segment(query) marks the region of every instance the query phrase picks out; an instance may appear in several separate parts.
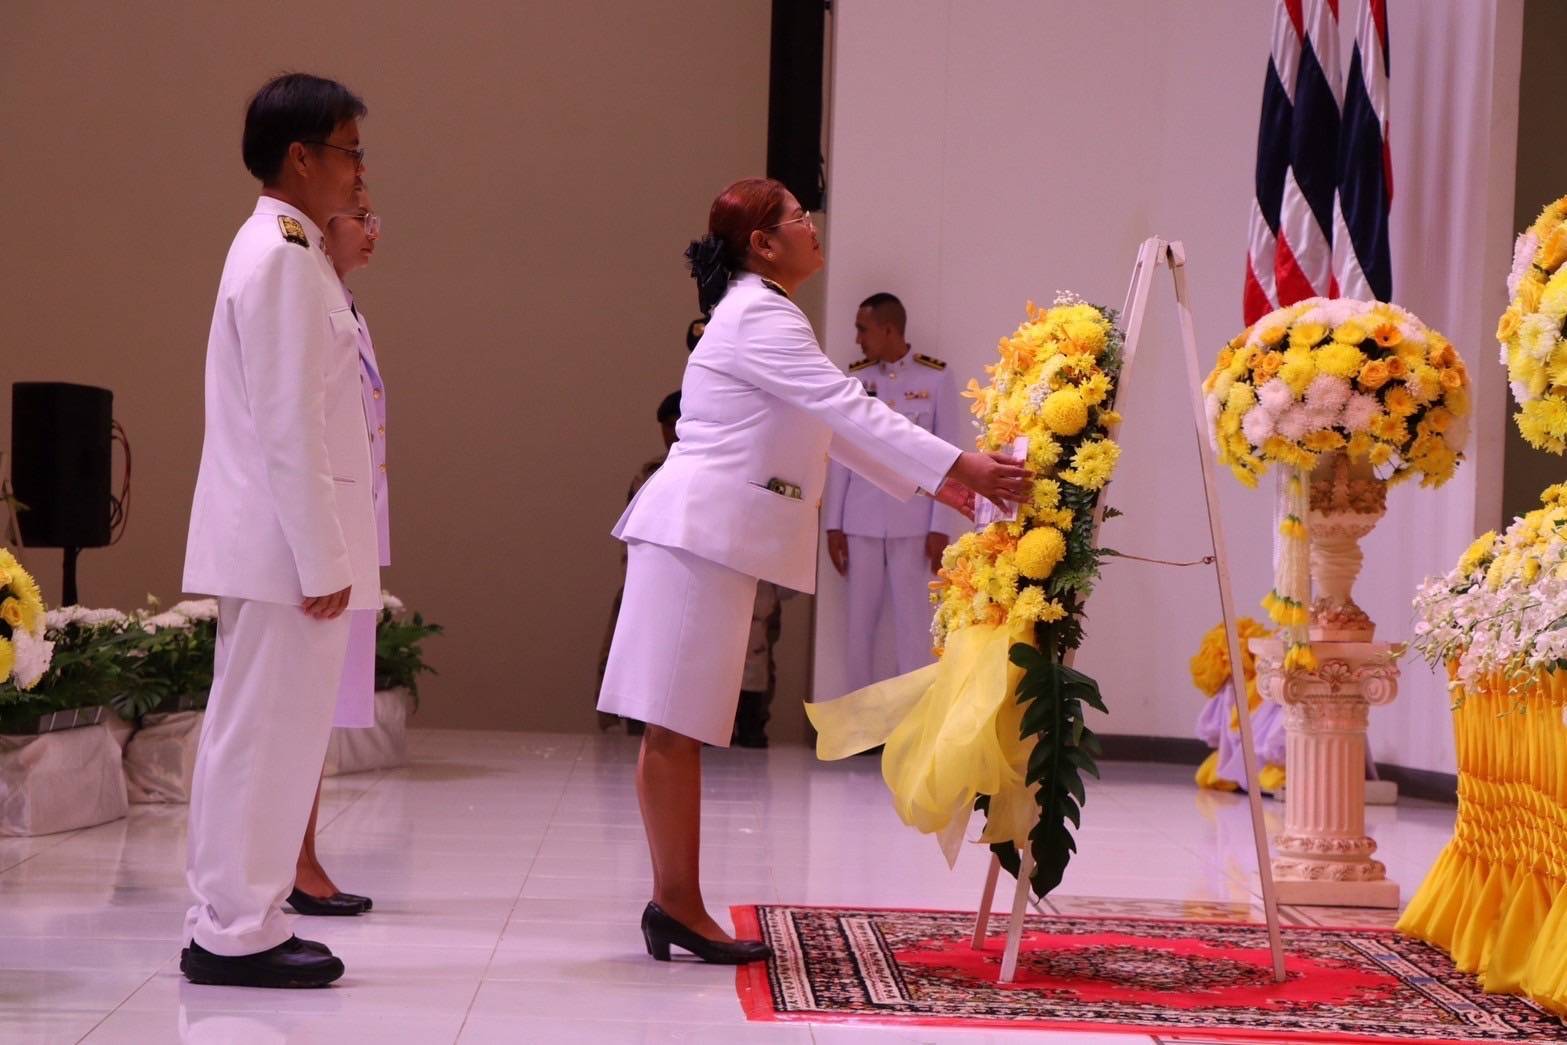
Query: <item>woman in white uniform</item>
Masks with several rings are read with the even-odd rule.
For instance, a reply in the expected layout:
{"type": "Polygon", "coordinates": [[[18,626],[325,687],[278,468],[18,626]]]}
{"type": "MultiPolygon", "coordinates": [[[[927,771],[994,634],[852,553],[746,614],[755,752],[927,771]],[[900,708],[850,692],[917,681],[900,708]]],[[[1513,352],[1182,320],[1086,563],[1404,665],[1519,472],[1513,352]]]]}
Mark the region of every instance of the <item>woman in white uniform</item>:
{"type": "Polygon", "coordinates": [[[647,722],[635,780],[654,870],[654,894],[641,921],[651,956],[666,961],[674,944],[709,962],[735,964],[764,959],[770,951],[760,941],[735,941],[706,911],[699,884],[700,756],[701,744],[730,744],[758,578],[804,592],[814,591],[820,499],[829,455],[903,500],[919,492],[970,512],[974,493],[1009,503],[1027,496],[1032,474],[1011,458],[961,451],[908,421],[871,396],[827,359],[791,294],[824,263],[811,218],[782,184],[768,179],[746,179],[728,187],[711,206],[708,234],[687,251],[702,308],[712,316],[684,371],[679,437],[665,463],[638,493],[613,532],[629,546],[625,593],[600,696],[599,710],[647,722]]]}
{"type": "MultiPolygon", "coordinates": [[[[370,263],[380,234],[380,218],[373,210],[367,188],[361,185],[354,193],[352,210],[332,217],[324,231],[324,247],[347,297],[359,330],[359,364],[361,393],[374,462],[372,497],[376,508],[380,566],[390,566],[385,463],[385,411],[384,388],[367,325],[346,285],[346,277],[370,263]]],[[[368,728],[374,726],[374,662],[377,610],[349,610],[350,637],[332,725],[341,728],[368,728]]],[[[355,916],[373,909],[371,897],[341,892],[321,865],[315,846],[320,797],[319,783],[298,858],[295,882],[287,901],[298,914],[320,916],[355,916]]]]}

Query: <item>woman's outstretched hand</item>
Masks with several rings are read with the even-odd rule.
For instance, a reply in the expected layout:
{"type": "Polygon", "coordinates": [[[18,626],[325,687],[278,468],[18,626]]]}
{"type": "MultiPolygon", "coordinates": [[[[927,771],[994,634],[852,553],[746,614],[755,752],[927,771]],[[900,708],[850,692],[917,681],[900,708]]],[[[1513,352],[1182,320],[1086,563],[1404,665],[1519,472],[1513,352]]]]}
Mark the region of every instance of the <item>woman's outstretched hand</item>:
{"type": "MultiPolygon", "coordinates": [[[[963,452],[949,471],[944,488],[956,481],[973,493],[986,498],[999,506],[1007,507],[1032,498],[1034,473],[1021,461],[998,452],[989,453],[963,452]]],[[[951,504],[938,491],[938,500],[951,504]]]]}
{"type": "Polygon", "coordinates": [[[975,518],[975,494],[973,490],[949,477],[945,479],[933,496],[935,500],[956,510],[972,522],[975,518]]]}

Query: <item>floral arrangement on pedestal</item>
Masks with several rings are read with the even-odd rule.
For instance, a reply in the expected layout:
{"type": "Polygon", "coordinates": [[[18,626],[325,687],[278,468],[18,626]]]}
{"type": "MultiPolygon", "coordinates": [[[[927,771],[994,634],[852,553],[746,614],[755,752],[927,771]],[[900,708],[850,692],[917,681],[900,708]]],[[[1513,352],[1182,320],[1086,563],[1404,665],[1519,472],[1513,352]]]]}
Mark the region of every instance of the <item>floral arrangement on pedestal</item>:
{"type": "Polygon", "coordinates": [[[1532,447],[1560,455],[1567,450],[1567,340],[1563,336],[1567,317],[1567,196],[1547,205],[1533,224],[1516,241],[1512,268],[1506,284],[1510,302],[1497,323],[1502,363],[1507,367],[1512,394],[1522,409],[1514,416],[1522,435],[1532,447]]]}
{"type": "Polygon", "coordinates": [[[37,583],[10,551],[0,547],[0,705],[23,699],[21,695],[33,689],[41,679],[51,663],[53,647],[45,636],[45,606],[37,583]]]}
{"type": "MultiPolygon", "coordinates": [[[[1239,706],[1234,696],[1230,658],[1226,630],[1222,622],[1207,632],[1189,665],[1194,686],[1208,698],[1195,726],[1198,737],[1215,749],[1196,771],[1195,780],[1200,788],[1234,791],[1244,777],[1244,765],[1239,746],[1239,706]]],[[[1272,636],[1274,629],[1249,617],[1240,618],[1237,629],[1246,689],[1246,703],[1258,759],[1260,788],[1276,793],[1284,785],[1284,726],[1279,705],[1263,701],[1258,686],[1256,660],[1247,640],[1272,636]]]]}
{"type": "Polygon", "coordinates": [[[1229,341],[1203,386],[1210,438],[1219,460],[1249,487],[1274,463],[1283,466],[1274,588],[1262,603],[1286,635],[1286,670],[1316,668],[1307,633],[1311,619],[1310,474],[1336,454],[1388,485],[1419,477],[1422,486],[1439,486],[1452,476],[1461,458],[1470,410],[1468,374],[1455,349],[1443,336],[1400,307],[1388,303],[1312,298],[1270,313],[1229,341]]]}
{"type": "Polygon", "coordinates": [[[1098,741],[1085,722],[1086,707],[1106,711],[1095,681],[1064,663],[1083,638],[1083,607],[1108,551],[1094,546],[1097,501],[1113,473],[1121,450],[1112,435],[1120,419],[1112,407],[1123,347],[1114,312],[1063,294],[1050,309],[1028,304],[1024,323],[999,342],[999,360],[986,368],[989,384],[968,383],[982,451],[1007,451],[1027,439],[1027,464],[1037,472],[1032,497],[1015,515],[959,537],[944,553],[939,581],[933,584],[933,640],[941,661],[931,667],[837,700],[808,706],[823,757],[832,758],[884,742],[883,773],[903,821],[937,837],[954,860],[972,810],[987,816],[981,837],[1014,875],[1021,873],[1023,851],[1030,853],[1032,891],[1042,897],[1058,884],[1075,848],[1070,826],[1080,824],[1084,773],[1097,774],[1098,741]]]}

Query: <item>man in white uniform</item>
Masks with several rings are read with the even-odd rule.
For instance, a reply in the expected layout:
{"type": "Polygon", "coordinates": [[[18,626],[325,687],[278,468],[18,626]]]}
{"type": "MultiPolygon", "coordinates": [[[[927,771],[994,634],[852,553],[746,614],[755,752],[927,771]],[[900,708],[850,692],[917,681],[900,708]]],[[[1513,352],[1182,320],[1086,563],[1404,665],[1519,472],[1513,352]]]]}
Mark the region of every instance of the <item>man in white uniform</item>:
{"type": "Polygon", "coordinates": [[[340,83],[291,73],[261,87],[247,109],[242,149],[245,165],[262,183],[262,195],[231,245],[220,282],[206,356],[204,441],[189,530],[183,588],[220,599],[214,682],[204,722],[189,814],[188,882],[196,900],[187,919],[181,970],[194,983],[266,987],[322,987],[343,975],[343,964],[323,945],[295,938],[280,905],[289,890],[325,751],[349,636],[348,610],[380,608],[379,559],[368,426],[361,398],[358,323],[322,246],[323,230],[334,215],[351,211],[364,169],[358,127],[366,106],[340,83]]]}
{"type": "MultiPolygon", "coordinates": [[[[884,611],[890,610],[898,675],[931,663],[929,583],[933,580],[944,548],[968,524],[955,512],[929,499],[897,500],[837,463],[831,462],[823,502],[823,517],[830,559],[847,581],[847,675],[851,690],[877,682],[874,664],[876,626],[884,611]]],[[[856,341],[865,356],[849,368],[868,392],[924,429],[957,446],[970,445],[973,437],[965,426],[967,416],[943,361],[913,352],[906,338],[906,311],[900,300],[890,293],[876,293],[862,303],[856,315],[856,341]]]]}

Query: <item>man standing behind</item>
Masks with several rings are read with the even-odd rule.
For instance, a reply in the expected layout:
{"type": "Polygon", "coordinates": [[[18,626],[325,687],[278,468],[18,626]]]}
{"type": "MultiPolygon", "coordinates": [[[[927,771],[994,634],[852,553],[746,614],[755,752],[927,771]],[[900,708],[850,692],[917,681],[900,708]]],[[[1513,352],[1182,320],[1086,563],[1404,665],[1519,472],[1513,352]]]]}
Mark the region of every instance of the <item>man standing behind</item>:
{"type": "MultiPolygon", "coordinates": [[[[951,535],[968,526],[960,516],[931,499],[896,500],[835,462],[830,464],[823,502],[823,516],[831,562],[848,583],[846,663],[849,688],[857,689],[875,682],[874,641],[877,623],[885,607],[890,606],[898,674],[914,671],[932,661],[930,628],[932,613],[928,587],[951,535]]],[[[865,356],[849,368],[866,390],[921,427],[958,446],[970,444],[964,410],[942,360],[912,352],[906,337],[906,310],[898,297],[882,291],[864,299],[856,314],[856,341],[865,356]]]]}
{"type": "Polygon", "coordinates": [[[264,84],[247,107],[242,149],[245,165],[262,184],[261,198],[231,244],[220,282],[206,356],[204,441],[188,536],[184,589],[220,599],[214,678],[200,743],[189,816],[188,882],[197,900],[187,918],[181,970],[194,983],[266,987],[322,987],[343,975],[343,965],[324,945],[294,938],[280,904],[288,893],[325,750],[349,636],[348,610],[380,608],[378,545],[367,421],[361,401],[358,324],[321,243],[331,217],[351,210],[364,170],[357,122],[367,112],[361,100],[337,82],[291,73],[264,84]]]}

